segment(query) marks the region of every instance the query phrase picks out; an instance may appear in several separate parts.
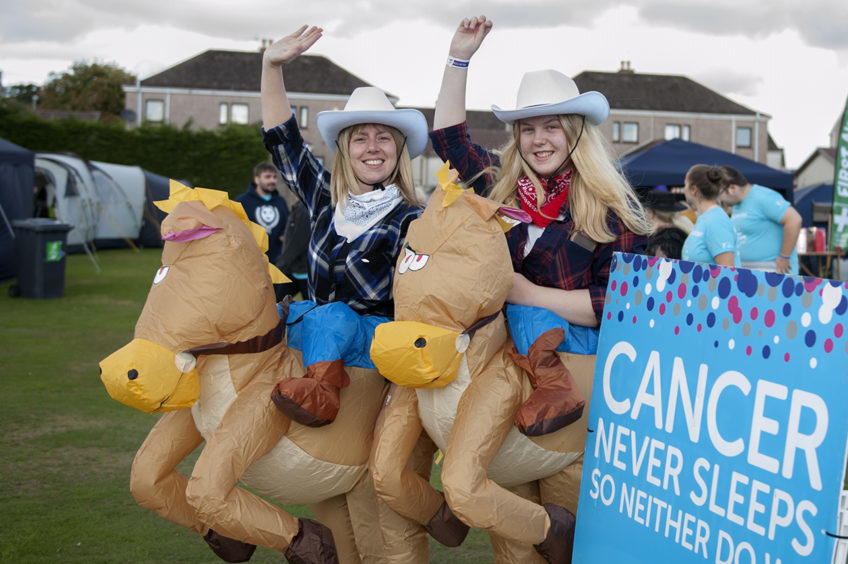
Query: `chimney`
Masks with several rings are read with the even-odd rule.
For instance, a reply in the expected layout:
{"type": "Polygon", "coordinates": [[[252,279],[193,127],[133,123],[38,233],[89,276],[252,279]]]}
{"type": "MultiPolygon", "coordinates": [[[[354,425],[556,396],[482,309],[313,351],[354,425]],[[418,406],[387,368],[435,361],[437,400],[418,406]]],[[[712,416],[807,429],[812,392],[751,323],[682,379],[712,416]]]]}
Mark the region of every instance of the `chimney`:
{"type": "Polygon", "coordinates": [[[622,60],[621,62],[621,66],[619,72],[622,73],[634,73],[634,70],[632,69],[631,62],[630,60],[622,60]]]}

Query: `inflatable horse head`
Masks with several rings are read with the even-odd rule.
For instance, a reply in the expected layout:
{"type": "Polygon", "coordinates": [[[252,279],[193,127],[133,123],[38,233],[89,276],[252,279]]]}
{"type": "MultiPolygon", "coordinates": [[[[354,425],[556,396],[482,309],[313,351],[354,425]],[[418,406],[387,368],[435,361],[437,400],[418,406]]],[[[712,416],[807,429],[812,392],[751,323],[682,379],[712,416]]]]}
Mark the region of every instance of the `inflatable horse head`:
{"type": "Polygon", "coordinates": [[[283,325],[274,307],[274,292],[272,284],[286,281],[285,276],[266,259],[267,235],[262,227],[249,221],[240,204],[230,201],[226,193],[202,188],[191,189],[171,180],[171,198],[158,204],[168,215],[162,225],[164,244],[161,267],[157,272],[131,342],[101,362],[101,378],[112,398],[150,414],[192,406],[197,399],[199,391],[196,358],[200,354],[214,351],[219,354],[237,351],[259,350],[281,342],[283,325]]]}

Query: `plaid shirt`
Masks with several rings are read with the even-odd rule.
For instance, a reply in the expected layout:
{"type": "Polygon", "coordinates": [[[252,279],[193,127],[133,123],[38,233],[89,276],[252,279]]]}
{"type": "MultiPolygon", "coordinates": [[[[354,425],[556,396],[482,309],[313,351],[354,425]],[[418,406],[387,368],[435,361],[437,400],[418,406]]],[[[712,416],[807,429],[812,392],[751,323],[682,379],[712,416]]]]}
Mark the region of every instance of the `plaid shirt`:
{"type": "MultiPolygon", "coordinates": [[[[588,289],[596,318],[601,321],[613,251],[643,253],[648,239],[629,230],[616,214],[609,212],[607,218],[608,229],[616,236],[612,243],[597,244],[594,251],[590,251],[569,239],[575,228],[567,199],[560,211],[560,219],[553,221],[546,227],[526,257],[524,251],[528,238],[528,224],[521,224],[508,231],[506,235],[514,269],[536,285],[559,288],[567,290],[588,289]]],[[[431,132],[430,137],[434,149],[439,156],[457,170],[462,179],[471,178],[490,165],[499,166],[499,158],[494,154],[473,143],[469,136],[466,122],[431,132]]],[[[487,195],[493,184],[493,178],[484,174],[470,185],[478,194],[487,195]]]]}
{"type": "Polygon", "coordinates": [[[264,133],[264,143],[284,181],[309,210],[311,235],[308,247],[308,274],[310,299],[319,304],[340,301],[345,303],[358,313],[376,315],[393,318],[392,278],[397,257],[400,253],[409,223],[420,215],[421,209],[401,202],[377,224],[351,242],[336,234],[333,224],[334,207],[331,202],[330,175],[313,155],[303,140],[294,117],[287,122],[264,133]]]}

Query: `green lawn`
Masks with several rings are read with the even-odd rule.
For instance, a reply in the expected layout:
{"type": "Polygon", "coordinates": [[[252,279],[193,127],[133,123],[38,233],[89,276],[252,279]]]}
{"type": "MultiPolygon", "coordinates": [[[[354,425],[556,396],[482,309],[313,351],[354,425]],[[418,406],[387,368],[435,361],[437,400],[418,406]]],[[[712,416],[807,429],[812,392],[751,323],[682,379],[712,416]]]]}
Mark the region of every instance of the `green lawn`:
{"type": "MultiPolygon", "coordinates": [[[[40,300],[7,297],[9,283],[0,284],[0,425],[0,562],[219,562],[199,536],[137,506],[129,492],[130,465],[135,452],[157,418],[134,410],[110,399],[98,377],[98,362],[132,338],[133,328],[160,260],[160,249],[114,250],[98,252],[99,274],[85,254],[68,256],[64,298],[40,300]]],[[[431,542],[431,562],[492,562],[492,553],[487,534],[472,530],[463,546],[450,550],[431,542]]],[[[280,562],[280,554],[260,547],[254,555],[252,562],[280,562]]],[[[295,515],[310,515],[307,506],[287,507],[295,515]]],[[[183,470],[190,471],[190,460],[183,470]]]]}

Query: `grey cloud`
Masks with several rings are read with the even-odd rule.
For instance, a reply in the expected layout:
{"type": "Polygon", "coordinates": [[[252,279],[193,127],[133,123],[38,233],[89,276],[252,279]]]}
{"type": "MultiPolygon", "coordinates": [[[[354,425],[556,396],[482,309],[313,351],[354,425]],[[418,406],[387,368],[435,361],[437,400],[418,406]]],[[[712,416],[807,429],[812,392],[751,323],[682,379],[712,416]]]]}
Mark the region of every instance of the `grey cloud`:
{"type": "Polygon", "coordinates": [[[0,0],[0,37],[6,42],[41,40],[67,42],[97,29],[107,28],[132,29],[141,25],[165,25],[209,35],[239,40],[261,37],[279,37],[303,22],[318,25],[341,37],[376,31],[395,20],[414,20],[433,23],[451,31],[463,17],[483,13],[494,21],[499,29],[565,26],[585,27],[596,24],[602,27],[604,14],[612,8],[626,6],[636,9],[644,22],[717,36],[744,35],[761,37],[795,28],[806,43],[814,46],[837,49],[848,49],[848,3],[844,0],[735,0],[731,3],[720,0],[631,0],[625,3],[620,0],[573,1],[553,0],[494,0],[481,9],[479,2],[471,0],[406,0],[300,1],[258,0],[224,4],[195,1],[170,2],[94,0],[23,2],[16,0],[0,0]]]}
{"type": "Polygon", "coordinates": [[[790,29],[796,30],[805,43],[812,46],[835,49],[848,49],[848,3],[843,0],[808,0],[804,2],[795,2],[784,0],[769,2],[736,2],[726,5],[711,1],[682,2],[666,0],[645,0],[639,8],[639,14],[644,21],[714,36],[745,35],[755,38],[761,38],[790,29]]]}

